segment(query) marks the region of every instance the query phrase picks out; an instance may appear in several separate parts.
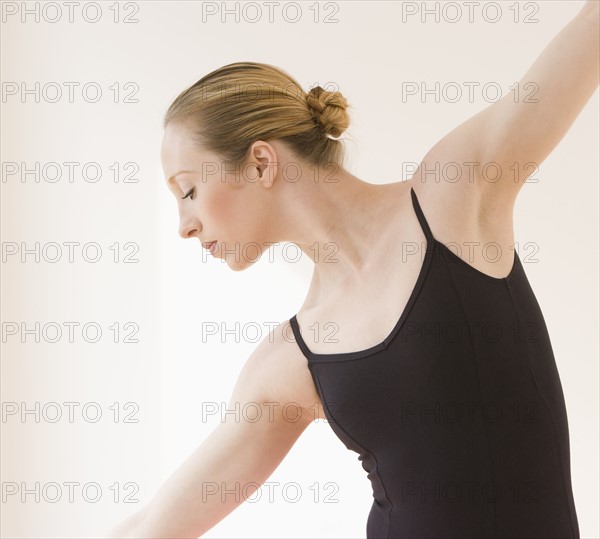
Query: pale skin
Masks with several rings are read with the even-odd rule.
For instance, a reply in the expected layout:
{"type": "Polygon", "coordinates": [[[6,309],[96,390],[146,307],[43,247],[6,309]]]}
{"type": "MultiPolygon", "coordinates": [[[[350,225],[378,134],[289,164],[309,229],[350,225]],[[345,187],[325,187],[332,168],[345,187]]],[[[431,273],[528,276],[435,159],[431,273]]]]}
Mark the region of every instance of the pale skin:
{"type": "MultiPolygon", "coordinates": [[[[214,255],[225,260],[229,267],[238,272],[256,262],[235,254],[235,247],[252,241],[267,247],[274,242],[294,242],[315,262],[309,293],[297,314],[300,328],[335,320],[338,330],[333,343],[317,339],[313,331],[302,332],[309,349],[317,353],[336,353],[363,350],[381,342],[391,332],[414,286],[423,260],[425,238],[412,207],[409,190],[413,186],[436,241],[458,244],[496,242],[502,247],[502,257],[494,263],[485,259],[481,249],[462,249],[461,258],[481,272],[499,278],[509,274],[514,258],[513,205],[528,176],[526,171],[517,183],[511,172],[493,184],[482,177],[481,166],[464,168],[461,182],[431,181],[421,176],[425,163],[430,170],[434,163],[496,163],[503,172],[530,161],[540,165],[559,143],[599,85],[598,2],[590,2],[554,37],[520,81],[522,85],[534,81],[538,84],[537,103],[517,103],[508,95],[456,127],[431,148],[409,181],[380,185],[365,182],[343,169],[319,169],[319,178],[335,178],[335,182],[287,181],[282,171],[293,161],[303,178],[314,179],[315,168],[297,159],[286,145],[276,140],[256,141],[238,182],[221,182],[219,174],[203,181],[203,163],[220,163],[217,156],[193,146],[184,127],[172,125],[166,127],[160,155],[167,183],[178,203],[181,236],[204,242],[216,240],[223,248],[214,255]],[[176,176],[179,170],[197,171],[176,176]],[[182,199],[193,188],[192,196],[182,199]]],[[[259,422],[222,422],[166,481],[149,504],[111,530],[105,537],[156,538],[193,538],[201,536],[242,503],[227,495],[223,503],[219,495],[202,500],[202,483],[261,485],[275,470],[305,429],[318,417],[325,418],[321,402],[303,356],[286,319],[263,340],[245,362],[228,404],[254,402],[265,406],[259,422]],[[269,403],[297,403],[301,419],[288,421],[280,414],[269,414],[269,403]]],[[[245,490],[250,496],[258,487],[245,490]]]]}

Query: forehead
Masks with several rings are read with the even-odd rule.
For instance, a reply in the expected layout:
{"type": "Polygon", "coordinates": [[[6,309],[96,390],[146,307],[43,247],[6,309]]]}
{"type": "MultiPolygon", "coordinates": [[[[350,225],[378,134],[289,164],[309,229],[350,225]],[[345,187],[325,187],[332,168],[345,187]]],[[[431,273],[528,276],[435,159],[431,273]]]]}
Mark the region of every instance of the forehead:
{"type": "Polygon", "coordinates": [[[201,171],[203,162],[207,162],[214,158],[210,153],[202,150],[194,143],[189,130],[181,125],[173,124],[168,124],[164,131],[161,147],[161,160],[165,177],[167,181],[178,172],[182,170],[194,170],[201,171]]]}
{"type": "Polygon", "coordinates": [[[161,147],[161,159],[164,165],[175,164],[183,159],[193,157],[193,145],[189,131],[182,126],[169,124],[164,131],[161,147]]]}

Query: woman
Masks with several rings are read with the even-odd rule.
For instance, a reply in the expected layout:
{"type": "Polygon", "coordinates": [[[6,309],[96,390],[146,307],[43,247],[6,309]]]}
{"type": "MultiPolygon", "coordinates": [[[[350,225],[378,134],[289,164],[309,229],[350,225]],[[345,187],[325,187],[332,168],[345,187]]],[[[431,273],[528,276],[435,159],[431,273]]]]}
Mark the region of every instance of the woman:
{"type": "Polygon", "coordinates": [[[250,496],[272,473],[307,426],[317,417],[328,419],[334,432],[348,448],[357,452],[372,484],[374,501],[366,525],[367,537],[579,538],[579,530],[571,483],[568,424],[562,389],[544,319],[515,249],[512,219],[514,202],[527,177],[514,181],[511,166],[533,162],[539,165],[559,142],[598,86],[598,3],[591,2],[557,35],[522,79],[538,83],[537,102],[515,103],[509,95],[457,127],[431,148],[409,181],[377,186],[363,181],[344,170],[341,135],[349,125],[348,104],[342,94],[317,87],[305,93],[291,76],[274,66],[249,62],[233,63],[211,72],[179,95],[167,111],[161,158],[169,186],[179,205],[181,237],[195,239],[238,272],[249,267],[273,243],[293,241],[316,263],[309,292],[299,312],[275,328],[247,359],[228,404],[259,403],[264,409],[260,421],[223,421],[162,487],[150,504],[112,531],[111,537],[198,537],[243,503],[244,498],[211,496],[203,501],[203,485],[216,484],[230,492],[238,485],[255,485],[244,492],[250,496]],[[459,163],[460,181],[421,172],[459,163]],[[298,413],[293,418],[273,411],[272,404],[296,403],[298,413]],[[504,174],[492,182],[482,172],[491,163],[504,174]],[[319,338],[329,331],[310,331],[330,323],[336,328],[334,339],[319,338]],[[446,245],[459,245],[458,255],[446,245]]]}

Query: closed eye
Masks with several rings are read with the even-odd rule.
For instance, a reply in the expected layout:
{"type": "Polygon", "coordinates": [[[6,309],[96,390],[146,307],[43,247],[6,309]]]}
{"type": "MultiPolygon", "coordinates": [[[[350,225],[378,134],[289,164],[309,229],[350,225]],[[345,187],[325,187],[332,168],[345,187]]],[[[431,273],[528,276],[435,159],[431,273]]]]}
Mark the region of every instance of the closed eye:
{"type": "Polygon", "coordinates": [[[181,198],[184,199],[191,196],[193,194],[194,190],[194,188],[193,188],[183,197],[181,198]]]}

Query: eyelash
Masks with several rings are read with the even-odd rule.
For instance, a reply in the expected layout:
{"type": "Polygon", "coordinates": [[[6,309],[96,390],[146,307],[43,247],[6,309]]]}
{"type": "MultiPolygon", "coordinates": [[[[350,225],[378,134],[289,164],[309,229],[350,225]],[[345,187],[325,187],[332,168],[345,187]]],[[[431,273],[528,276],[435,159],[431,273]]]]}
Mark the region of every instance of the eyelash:
{"type": "Polygon", "coordinates": [[[183,197],[181,198],[184,199],[188,197],[191,197],[192,199],[194,198],[190,196],[194,193],[194,188],[193,188],[183,197]]]}

